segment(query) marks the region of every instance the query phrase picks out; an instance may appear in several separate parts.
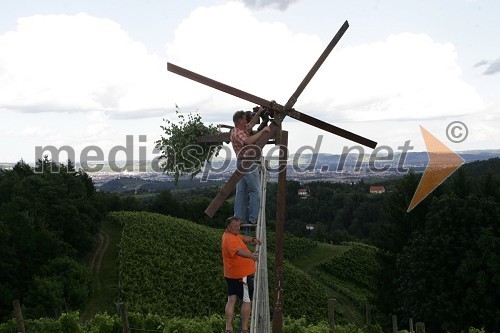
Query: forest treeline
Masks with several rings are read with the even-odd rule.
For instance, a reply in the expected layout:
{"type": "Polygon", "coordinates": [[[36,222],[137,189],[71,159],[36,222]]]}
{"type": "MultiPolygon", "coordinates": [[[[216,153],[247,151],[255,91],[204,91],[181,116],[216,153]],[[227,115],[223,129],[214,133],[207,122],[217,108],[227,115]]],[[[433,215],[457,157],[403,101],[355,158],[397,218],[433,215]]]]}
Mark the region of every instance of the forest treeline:
{"type": "MultiPolygon", "coordinates": [[[[458,331],[470,326],[483,327],[489,332],[500,331],[500,307],[497,300],[500,295],[500,238],[498,224],[500,220],[500,158],[466,164],[412,211],[405,212],[422,175],[410,173],[398,179],[380,181],[377,185],[385,185],[386,193],[370,195],[367,184],[337,184],[318,181],[304,184],[292,181],[287,182],[286,230],[296,235],[326,242],[361,241],[380,247],[379,292],[373,302],[381,313],[397,314],[402,324],[409,318],[425,318],[426,327],[431,331],[458,331]],[[307,188],[310,197],[302,200],[298,194],[298,188],[307,188]],[[314,224],[314,230],[306,231],[305,224],[314,224]]],[[[10,318],[13,299],[21,299],[26,317],[56,316],[64,311],[83,308],[92,287],[86,264],[95,245],[101,221],[109,211],[149,211],[180,217],[205,225],[221,227],[225,218],[233,213],[231,204],[227,201],[212,220],[203,213],[219,188],[212,187],[180,192],[166,190],[144,200],[135,197],[97,191],[89,175],[81,171],[73,172],[71,163],[61,166],[44,159],[33,168],[21,161],[11,170],[0,170],[0,318],[10,318]],[[59,172],[50,172],[51,167],[57,167],[59,172]]],[[[270,228],[274,228],[276,201],[276,184],[270,183],[267,190],[267,212],[270,228]]]]}
{"type": "MultiPolygon", "coordinates": [[[[381,312],[387,314],[397,314],[401,326],[408,322],[408,318],[425,318],[426,328],[432,332],[459,331],[469,327],[483,327],[489,332],[500,332],[500,227],[500,158],[468,163],[462,167],[408,214],[407,209],[421,178],[420,174],[410,173],[401,178],[393,180],[381,180],[375,185],[384,185],[387,192],[380,194],[370,194],[368,185],[362,182],[355,184],[333,184],[319,181],[305,184],[287,182],[286,230],[295,234],[321,241],[337,243],[356,240],[371,244],[381,249],[379,256],[381,268],[378,278],[378,294],[373,301],[381,312]],[[303,200],[297,194],[299,188],[308,189],[309,197],[303,200]],[[314,230],[306,231],[305,224],[314,224],[314,230]]],[[[268,187],[267,213],[269,221],[275,217],[276,185],[268,187]]],[[[384,326],[390,328],[389,315],[384,326]]]]}

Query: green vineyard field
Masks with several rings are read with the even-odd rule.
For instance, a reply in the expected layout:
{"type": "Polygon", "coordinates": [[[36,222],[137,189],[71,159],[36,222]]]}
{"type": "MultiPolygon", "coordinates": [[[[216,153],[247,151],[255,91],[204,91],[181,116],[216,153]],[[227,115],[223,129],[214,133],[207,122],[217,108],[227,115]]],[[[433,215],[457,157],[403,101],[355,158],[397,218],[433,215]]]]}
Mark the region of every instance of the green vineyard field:
{"type": "MultiPolygon", "coordinates": [[[[223,277],[220,241],[223,230],[210,228],[185,220],[157,214],[145,213],[119,212],[110,214],[108,218],[114,222],[123,225],[123,232],[120,248],[119,265],[121,293],[120,297],[126,302],[130,311],[142,313],[154,313],[169,317],[197,317],[209,315],[214,313],[223,314],[226,300],[226,286],[223,277]]],[[[306,317],[309,322],[317,322],[327,319],[327,303],[328,293],[324,287],[302,271],[285,261],[284,268],[284,312],[292,318],[306,317]]],[[[285,242],[285,258],[292,258],[316,246],[315,242],[287,235],[285,242]]],[[[273,296],[273,277],[274,257],[269,255],[268,263],[269,267],[270,295],[273,296]]],[[[273,249],[272,234],[268,246],[273,249]]]]}

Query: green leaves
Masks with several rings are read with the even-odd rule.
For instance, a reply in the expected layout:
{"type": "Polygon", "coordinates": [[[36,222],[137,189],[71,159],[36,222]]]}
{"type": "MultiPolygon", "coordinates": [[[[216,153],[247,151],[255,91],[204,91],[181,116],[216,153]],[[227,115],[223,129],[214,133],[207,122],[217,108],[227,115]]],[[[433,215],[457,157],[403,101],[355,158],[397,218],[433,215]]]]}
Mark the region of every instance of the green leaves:
{"type": "Polygon", "coordinates": [[[60,312],[62,305],[74,310],[85,303],[89,289],[87,282],[86,270],[76,261],[83,259],[92,248],[100,221],[103,215],[95,198],[95,189],[91,179],[84,172],[70,172],[68,166],[55,163],[46,158],[37,162],[37,167],[44,166],[43,172],[36,173],[30,166],[21,161],[13,169],[0,172],[0,260],[0,316],[7,316],[12,310],[11,300],[15,297],[22,299],[29,312],[52,316],[60,312]],[[54,167],[50,173],[49,165],[54,167]]]}
{"type": "Polygon", "coordinates": [[[203,123],[199,114],[192,114],[190,113],[186,116],[181,113],[176,104],[176,114],[179,120],[177,124],[167,119],[162,119],[166,124],[159,127],[167,134],[155,142],[157,147],[161,152],[159,160],[161,161],[160,166],[167,174],[174,175],[176,184],[180,176],[189,174],[192,178],[201,171],[202,166],[220,151],[221,145],[206,143],[197,143],[197,137],[206,135],[217,134],[218,130],[216,126],[211,124],[207,126],[203,123]]]}

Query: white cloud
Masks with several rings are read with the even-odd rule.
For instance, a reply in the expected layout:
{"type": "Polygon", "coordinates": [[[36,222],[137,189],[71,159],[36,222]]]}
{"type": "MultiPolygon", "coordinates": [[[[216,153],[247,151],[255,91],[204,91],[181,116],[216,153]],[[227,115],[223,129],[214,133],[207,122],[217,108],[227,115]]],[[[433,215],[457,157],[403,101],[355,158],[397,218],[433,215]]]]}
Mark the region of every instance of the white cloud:
{"type": "MultiPolygon", "coordinates": [[[[61,111],[99,111],[109,113],[112,118],[160,117],[176,103],[185,111],[199,110],[211,120],[218,121],[222,114],[238,109],[251,107],[248,103],[166,72],[166,61],[159,56],[148,52],[144,45],[131,39],[119,25],[111,20],[96,18],[82,13],[75,16],[58,15],[33,17],[18,19],[18,30],[0,36],[0,108],[20,110],[26,112],[61,111]]],[[[473,113],[484,107],[482,100],[472,87],[463,81],[453,45],[435,42],[427,35],[404,33],[389,36],[386,40],[370,44],[348,46],[348,31],[295,105],[301,111],[326,120],[340,120],[359,121],[389,119],[416,119],[473,113]]],[[[284,105],[329,41],[321,41],[319,36],[292,32],[282,23],[261,22],[241,2],[230,2],[218,6],[197,8],[175,30],[175,39],[167,45],[167,58],[171,62],[267,99],[275,99],[284,105]]]]}
{"type": "Polygon", "coordinates": [[[326,66],[320,75],[321,79],[312,83],[309,103],[341,118],[352,120],[417,119],[438,118],[448,116],[475,113],[487,106],[472,86],[468,84],[462,79],[461,70],[457,63],[457,55],[453,45],[435,42],[428,36],[423,34],[399,33],[390,36],[384,41],[368,44],[346,47],[340,50],[326,66]],[[331,94],[326,93],[325,87],[330,90],[331,94]]]}
{"type": "MultiPolygon", "coordinates": [[[[66,114],[64,121],[83,122],[69,128],[62,138],[48,143],[83,145],[93,144],[112,145],[122,141],[127,130],[116,124],[149,124],[132,132],[139,135],[159,126],[161,117],[172,115],[175,103],[184,111],[199,111],[205,121],[229,124],[233,111],[240,109],[249,109],[252,104],[166,71],[167,61],[264,98],[285,103],[329,42],[315,35],[293,32],[283,23],[261,21],[240,2],[228,2],[217,6],[197,8],[176,29],[174,39],[166,45],[166,57],[149,52],[142,43],[134,40],[115,22],[81,13],[73,16],[61,15],[35,16],[19,19],[17,30],[0,36],[0,110],[35,112],[55,111],[66,114]],[[67,113],[83,110],[87,115],[75,117],[67,113]]],[[[464,115],[473,119],[476,112],[493,107],[485,104],[473,87],[464,81],[457,60],[458,56],[453,44],[437,42],[425,34],[397,33],[377,42],[352,46],[348,35],[350,28],[301,96],[295,106],[298,110],[386,144],[402,145],[410,132],[419,137],[418,120],[437,119],[464,115]]],[[[305,143],[299,132],[310,136],[326,133],[289,119],[286,125],[298,134],[290,135],[290,142],[297,147],[305,143]]],[[[322,152],[332,152],[327,148],[351,143],[334,136],[325,136],[322,152]]],[[[494,125],[481,130],[477,140],[487,140],[487,136],[494,137],[494,125]]],[[[57,133],[64,124],[55,121],[52,128],[50,124],[38,129],[57,133]]],[[[330,22],[332,34],[343,22],[330,22]]],[[[480,118],[471,128],[478,129],[486,120],[480,118]]]]}
{"type": "Polygon", "coordinates": [[[56,133],[53,133],[50,129],[39,127],[41,126],[29,126],[19,130],[10,130],[8,133],[9,136],[20,137],[35,137],[39,138],[42,137],[46,137],[50,135],[54,135],[56,133]]]}
{"type": "MultiPolygon", "coordinates": [[[[318,36],[292,33],[284,24],[261,22],[246,8],[241,3],[233,2],[211,8],[201,7],[194,11],[177,28],[174,41],[167,46],[167,58],[173,63],[266,99],[282,100],[289,97],[307,71],[307,66],[312,65],[323,46],[318,36]]],[[[197,83],[188,82],[175,91],[179,92],[183,89],[197,89],[194,94],[185,97],[203,96],[203,108],[214,109],[235,110],[245,106],[249,108],[249,103],[235,98],[226,98],[223,93],[214,93],[206,87],[199,88],[197,83]]],[[[181,108],[186,101],[180,101],[181,108]]]]}
{"type": "MultiPolygon", "coordinates": [[[[402,33],[391,35],[385,40],[369,44],[348,46],[348,31],[306,89],[296,105],[297,109],[326,120],[344,120],[355,121],[434,118],[474,113],[484,108],[485,104],[474,88],[463,80],[457,61],[457,54],[452,44],[437,42],[425,34],[402,33]]],[[[283,105],[328,43],[315,35],[293,33],[284,24],[261,22],[241,4],[233,2],[210,8],[198,8],[176,29],[175,40],[168,45],[167,52],[169,60],[181,66],[267,99],[275,99],[283,105]]],[[[207,95],[203,89],[204,107],[230,109],[232,104],[235,110],[235,99],[228,99],[221,93],[207,95]]],[[[197,83],[183,85],[182,89],[194,89],[197,83]]]]}
{"type": "Polygon", "coordinates": [[[61,15],[35,16],[18,19],[17,30],[0,36],[0,108],[18,110],[26,112],[61,111],[91,111],[98,110],[112,113],[137,111],[142,109],[163,108],[167,106],[165,91],[168,87],[164,60],[154,54],[150,54],[142,44],[131,39],[119,25],[111,20],[96,18],[82,13],[74,16],[61,15]]]}
{"type": "Polygon", "coordinates": [[[246,4],[245,5],[251,8],[275,8],[281,10],[285,10],[291,5],[299,1],[300,0],[244,0],[242,1],[246,4]]]}

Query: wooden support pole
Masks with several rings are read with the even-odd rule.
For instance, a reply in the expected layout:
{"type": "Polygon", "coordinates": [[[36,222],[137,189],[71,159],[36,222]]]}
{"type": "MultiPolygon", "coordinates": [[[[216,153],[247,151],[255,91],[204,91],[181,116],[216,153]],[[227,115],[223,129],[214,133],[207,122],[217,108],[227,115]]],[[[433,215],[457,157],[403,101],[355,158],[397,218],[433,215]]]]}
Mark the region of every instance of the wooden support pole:
{"type": "Polygon", "coordinates": [[[333,299],[328,299],[328,316],[330,331],[330,333],[334,333],[335,331],[335,318],[334,314],[335,306],[336,299],[332,298],[333,299]]]}
{"type": "Polygon", "coordinates": [[[14,300],[13,303],[15,319],[16,319],[16,326],[17,332],[25,333],[24,321],[21,309],[19,300],[14,300]]]}
{"type": "Polygon", "coordinates": [[[129,325],[128,316],[126,312],[125,305],[123,302],[122,302],[118,303],[119,312],[121,317],[121,318],[123,330],[123,333],[130,333],[130,329],[129,325]]]}
{"type": "Polygon", "coordinates": [[[425,333],[425,324],[422,322],[417,322],[416,325],[416,333],[425,333]]]}
{"type": "Polygon", "coordinates": [[[398,331],[397,319],[397,315],[392,315],[392,332],[395,333],[398,331]]]}
{"type": "Polygon", "coordinates": [[[414,333],[413,320],[413,318],[409,318],[409,331],[410,333],[414,333]]]}
{"type": "Polygon", "coordinates": [[[371,308],[369,304],[366,304],[366,314],[365,312],[366,318],[366,325],[369,326],[371,325],[371,308]]]}
{"type": "Polygon", "coordinates": [[[272,333],[282,333],[283,317],[283,257],[284,235],[285,211],[286,183],[286,177],[287,159],[288,151],[287,147],[288,143],[288,132],[282,131],[280,126],[277,132],[277,141],[280,145],[279,169],[276,217],[275,248],[275,282],[274,305],[272,329],[272,333]]]}

